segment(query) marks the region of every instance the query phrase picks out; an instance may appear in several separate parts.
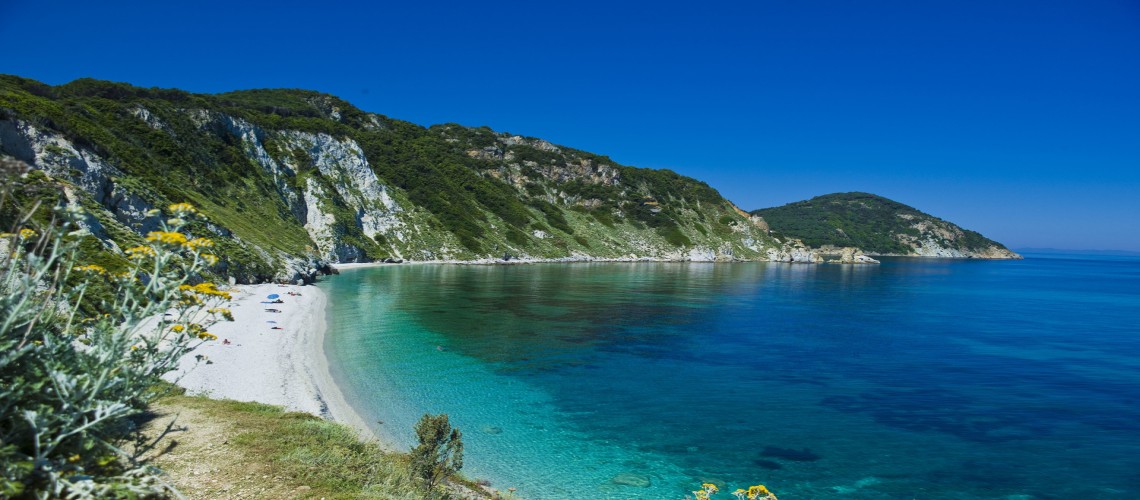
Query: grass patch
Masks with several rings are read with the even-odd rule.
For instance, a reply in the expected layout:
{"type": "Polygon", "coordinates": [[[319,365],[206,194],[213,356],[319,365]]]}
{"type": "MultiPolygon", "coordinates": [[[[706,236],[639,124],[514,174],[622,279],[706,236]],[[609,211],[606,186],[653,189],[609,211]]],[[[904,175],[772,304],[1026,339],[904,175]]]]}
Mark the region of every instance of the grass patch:
{"type": "MultiPolygon", "coordinates": [[[[419,498],[423,495],[410,475],[407,454],[383,451],[376,442],[362,440],[352,428],[304,413],[286,412],[279,406],[174,394],[160,399],[155,406],[157,413],[178,413],[180,426],[188,418],[186,434],[175,433],[168,438],[180,444],[158,458],[157,465],[168,473],[182,492],[192,497],[226,496],[247,493],[257,496],[279,496],[283,494],[300,498],[419,498]],[[208,436],[209,446],[195,447],[192,432],[200,436],[208,436]],[[218,486],[202,484],[205,477],[213,478],[218,486]]],[[[461,479],[459,483],[466,489],[477,490],[472,483],[461,479]]]]}

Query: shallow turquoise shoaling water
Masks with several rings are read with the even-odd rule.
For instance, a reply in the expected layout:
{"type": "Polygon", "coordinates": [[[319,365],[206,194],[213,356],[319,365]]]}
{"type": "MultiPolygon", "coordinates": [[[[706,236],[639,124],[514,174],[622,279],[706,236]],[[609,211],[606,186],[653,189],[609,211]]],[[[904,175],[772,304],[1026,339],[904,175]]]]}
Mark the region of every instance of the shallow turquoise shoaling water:
{"type": "Polygon", "coordinates": [[[348,270],[320,285],[328,292],[330,330],[325,342],[337,380],[359,413],[406,448],[413,444],[412,426],[424,412],[447,413],[464,434],[467,476],[487,479],[501,491],[514,486],[523,498],[682,498],[704,482],[716,482],[725,492],[763,482],[783,498],[1140,498],[1140,260],[1031,258],[1021,261],[888,260],[877,266],[664,263],[495,266],[408,265],[348,270]]]}

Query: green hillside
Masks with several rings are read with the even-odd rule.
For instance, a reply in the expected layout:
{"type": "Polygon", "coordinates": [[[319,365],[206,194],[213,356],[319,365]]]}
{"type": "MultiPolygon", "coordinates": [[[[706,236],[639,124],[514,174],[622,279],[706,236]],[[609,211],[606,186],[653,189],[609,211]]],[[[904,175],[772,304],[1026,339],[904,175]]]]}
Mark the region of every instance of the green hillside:
{"type": "Polygon", "coordinates": [[[923,248],[945,250],[944,256],[998,258],[1016,258],[1004,246],[979,234],[892,200],[868,193],[852,192],[825,195],[779,207],[755,210],[751,214],[763,217],[775,233],[799,239],[809,246],[817,248],[825,246],[856,247],[873,254],[924,255],[923,248]]]}
{"type": "Polygon", "coordinates": [[[71,187],[93,211],[104,245],[146,232],[146,223],[137,215],[148,209],[186,200],[201,208],[212,223],[200,229],[223,237],[221,274],[235,275],[242,281],[262,281],[280,275],[283,267],[305,268],[315,261],[370,261],[391,257],[415,260],[490,259],[506,256],[548,259],[586,257],[684,259],[691,254],[711,259],[756,259],[778,245],[707,184],[666,170],[641,169],[617,164],[606,157],[526,137],[451,124],[426,127],[363,111],[334,96],[310,91],[282,89],[201,94],[85,79],[54,87],[17,76],[0,76],[0,154],[25,162],[62,187],[71,187]]]}

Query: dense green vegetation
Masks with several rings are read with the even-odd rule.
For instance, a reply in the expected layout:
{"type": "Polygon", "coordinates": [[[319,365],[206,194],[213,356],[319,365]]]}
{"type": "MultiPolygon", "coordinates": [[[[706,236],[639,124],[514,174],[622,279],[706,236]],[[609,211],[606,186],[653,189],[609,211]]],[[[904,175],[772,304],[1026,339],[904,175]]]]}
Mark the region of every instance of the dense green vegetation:
{"type": "Polygon", "coordinates": [[[756,210],[751,213],[765,218],[775,232],[800,239],[809,246],[818,247],[829,245],[841,247],[852,246],[875,254],[912,254],[914,249],[903,241],[909,238],[931,238],[944,247],[975,251],[990,247],[1005,248],[1001,244],[920,211],[912,207],[869,193],[852,192],[826,195],[778,207],[756,210]],[[943,229],[942,233],[953,234],[954,238],[947,238],[929,230],[924,233],[913,225],[923,221],[943,229]]]}
{"type": "MultiPolygon", "coordinates": [[[[154,207],[187,200],[210,217],[210,229],[222,237],[223,270],[253,280],[267,280],[287,257],[310,256],[329,241],[314,241],[306,214],[315,205],[331,218],[331,233],[340,254],[371,260],[414,252],[432,259],[441,247],[450,258],[475,258],[506,253],[554,256],[588,252],[630,253],[621,246],[634,234],[664,248],[719,247],[734,237],[738,253],[745,251],[732,231],[708,231],[708,221],[744,219],[708,184],[668,171],[622,166],[607,157],[479,127],[446,124],[426,127],[365,112],[334,96],[297,89],[257,89],[210,95],[85,79],[54,87],[20,77],[0,75],[0,120],[17,120],[59,135],[80,149],[92,152],[119,172],[101,192],[86,192],[87,202],[115,212],[111,197],[131,195],[154,207]],[[366,158],[368,167],[401,205],[403,222],[417,226],[413,233],[364,233],[366,211],[337,168],[342,157],[331,158],[321,144],[350,144],[366,158]]],[[[40,159],[60,166],[77,153],[53,143],[41,144],[40,159]]],[[[63,184],[79,182],[82,172],[74,171],[55,180],[63,184]]],[[[101,219],[112,220],[118,215],[100,214],[101,219]]]]}

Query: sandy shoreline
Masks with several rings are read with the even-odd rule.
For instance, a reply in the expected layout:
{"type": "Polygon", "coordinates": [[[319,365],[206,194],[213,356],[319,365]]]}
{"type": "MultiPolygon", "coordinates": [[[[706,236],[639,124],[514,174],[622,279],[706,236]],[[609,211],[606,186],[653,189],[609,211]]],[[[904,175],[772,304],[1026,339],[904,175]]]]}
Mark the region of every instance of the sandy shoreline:
{"type": "Polygon", "coordinates": [[[218,340],[206,343],[182,359],[178,370],[165,377],[187,389],[188,393],[214,398],[257,402],[282,406],[289,410],[309,413],[354,427],[364,437],[378,440],[386,449],[393,449],[391,440],[375,433],[347,402],[332,376],[323,346],[327,328],[325,313],[327,297],[323,291],[313,286],[263,284],[233,286],[233,300],[228,304],[236,321],[218,323],[209,330],[218,336],[218,340]],[[278,294],[283,303],[267,304],[269,294],[278,294]],[[198,355],[205,356],[207,361],[195,361],[198,355]]]}
{"type": "Polygon", "coordinates": [[[649,257],[612,257],[574,256],[570,257],[548,258],[517,257],[507,260],[495,258],[490,258],[467,260],[407,260],[396,263],[387,263],[382,261],[359,263],[331,263],[332,267],[339,270],[347,269],[377,267],[396,265],[510,265],[556,263],[721,263],[744,262],[770,262],[768,261],[734,260],[703,260],[687,258],[672,259],[649,257]]]}

